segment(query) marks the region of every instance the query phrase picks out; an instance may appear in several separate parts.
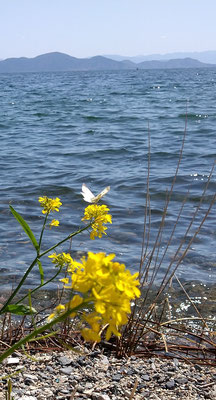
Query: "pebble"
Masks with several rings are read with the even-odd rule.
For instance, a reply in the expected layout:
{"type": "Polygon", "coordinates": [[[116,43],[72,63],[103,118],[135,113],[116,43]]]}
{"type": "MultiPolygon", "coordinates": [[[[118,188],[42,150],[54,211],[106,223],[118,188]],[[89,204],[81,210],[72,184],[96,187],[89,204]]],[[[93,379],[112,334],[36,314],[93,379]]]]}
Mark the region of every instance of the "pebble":
{"type": "Polygon", "coordinates": [[[175,381],[172,379],[166,383],[166,388],[169,389],[174,389],[175,385],[175,381]]]}
{"type": "Polygon", "coordinates": [[[150,381],[150,376],[148,375],[141,375],[141,379],[144,381],[150,381]]]}
{"type": "Polygon", "coordinates": [[[70,365],[69,367],[62,368],[60,369],[60,373],[67,374],[65,375],[70,375],[72,373],[73,369],[70,365]]]}
{"type": "Polygon", "coordinates": [[[71,359],[65,356],[61,356],[63,357],[59,357],[58,361],[61,365],[66,366],[70,365],[72,361],[71,359]]]}
{"type": "MultiPolygon", "coordinates": [[[[190,365],[176,359],[170,360],[156,358],[144,359],[133,356],[129,358],[118,359],[111,354],[106,355],[97,350],[89,354],[85,350],[82,355],[68,351],[58,353],[40,354],[33,354],[37,362],[25,356],[19,355],[19,364],[6,362],[0,365],[0,376],[17,373],[11,377],[12,383],[12,395],[15,400],[69,400],[73,398],[77,400],[125,400],[130,398],[132,391],[136,388],[133,400],[174,400],[178,399],[187,400],[216,400],[216,369],[198,365],[190,365]]],[[[7,391],[7,381],[0,380],[0,400],[5,400],[7,391]]]]}
{"type": "Polygon", "coordinates": [[[6,363],[9,365],[15,364],[19,364],[19,358],[15,357],[9,357],[6,359],[6,363]]]}
{"type": "Polygon", "coordinates": [[[98,396],[93,398],[95,400],[110,400],[110,397],[107,395],[106,394],[104,395],[99,394],[98,396]]]}

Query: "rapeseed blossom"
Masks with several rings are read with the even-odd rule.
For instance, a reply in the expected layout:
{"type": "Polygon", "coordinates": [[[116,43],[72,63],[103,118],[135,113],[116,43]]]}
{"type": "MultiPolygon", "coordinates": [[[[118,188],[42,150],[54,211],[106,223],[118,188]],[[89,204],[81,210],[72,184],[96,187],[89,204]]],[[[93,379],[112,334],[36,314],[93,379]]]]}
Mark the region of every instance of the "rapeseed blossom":
{"type": "MultiPolygon", "coordinates": [[[[100,334],[102,327],[107,326],[106,335],[108,341],[112,334],[119,336],[121,335],[120,330],[121,326],[128,322],[128,316],[131,312],[130,302],[134,299],[140,297],[139,283],[138,279],[138,273],[133,274],[122,264],[113,261],[115,254],[106,255],[105,253],[95,253],[89,252],[87,257],[83,257],[79,263],[72,259],[68,269],[69,278],[63,279],[66,289],[70,289],[81,294],[75,295],[70,302],[65,305],[65,310],[71,309],[73,314],[73,303],[86,309],[89,306],[93,312],[88,313],[85,311],[82,316],[83,320],[88,326],[83,329],[81,333],[85,340],[90,341],[95,341],[99,342],[101,339],[100,334]],[[75,300],[75,296],[79,296],[79,298],[75,300]]],[[[56,316],[59,313],[59,309],[56,309],[56,316]]],[[[55,310],[52,316],[55,315],[55,310]]]]}
{"type": "Polygon", "coordinates": [[[84,220],[88,220],[93,223],[92,224],[91,226],[92,230],[90,234],[90,238],[93,240],[97,237],[101,238],[104,233],[106,235],[107,226],[106,228],[105,224],[110,223],[112,224],[112,216],[108,213],[109,209],[106,205],[102,205],[92,204],[85,208],[84,215],[83,219],[82,217],[82,221],[84,220]]]}
{"type": "Polygon", "coordinates": [[[52,199],[47,197],[48,196],[43,196],[45,197],[39,197],[38,201],[41,203],[41,207],[43,207],[42,213],[44,214],[48,214],[52,211],[56,211],[58,212],[60,207],[62,204],[59,198],[52,199]]]}
{"type": "Polygon", "coordinates": [[[55,219],[53,219],[49,225],[51,229],[53,226],[59,226],[59,221],[55,219]]]}
{"type": "MultiPolygon", "coordinates": [[[[61,268],[65,267],[68,271],[72,272],[76,269],[75,264],[72,258],[69,253],[63,253],[65,252],[58,254],[54,253],[48,257],[52,259],[52,263],[56,265],[54,266],[61,268]]],[[[78,265],[80,264],[78,263],[77,263],[78,265]]]]}
{"type": "MultiPolygon", "coordinates": [[[[60,304],[56,307],[53,313],[49,315],[48,320],[50,321],[54,318],[64,313],[68,308],[73,309],[77,307],[81,304],[82,304],[83,300],[81,296],[77,295],[75,295],[72,300],[71,299],[69,303],[65,304],[67,305],[60,304]]],[[[75,317],[76,313],[71,313],[70,315],[71,317],[75,317]]]]}

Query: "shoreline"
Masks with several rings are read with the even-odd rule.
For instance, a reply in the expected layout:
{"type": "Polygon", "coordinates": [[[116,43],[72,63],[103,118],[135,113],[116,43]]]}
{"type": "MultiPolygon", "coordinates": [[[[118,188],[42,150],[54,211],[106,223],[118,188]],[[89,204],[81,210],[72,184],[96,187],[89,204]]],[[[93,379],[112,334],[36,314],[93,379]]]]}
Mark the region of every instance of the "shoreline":
{"type": "MultiPolygon", "coordinates": [[[[111,354],[105,354],[97,349],[91,352],[84,348],[84,353],[76,354],[72,351],[54,352],[34,355],[35,361],[18,353],[13,357],[0,366],[0,376],[25,368],[22,372],[12,377],[12,389],[14,400],[59,400],[84,399],[101,400],[140,399],[173,400],[177,399],[188,400],[202,400],[207,399],[214,400],[216,395],[216,368],[203,366],[198,364],[193,365],[180,361],[176,357],[172,360],[167,359],[163,360],[155,357],[147,359],[140,358],[133,356],[129,358],[118,359],[111,354]]],[[[5,399],[6,381],[0,380],[1,391],[0,400],[5,399]]]]}

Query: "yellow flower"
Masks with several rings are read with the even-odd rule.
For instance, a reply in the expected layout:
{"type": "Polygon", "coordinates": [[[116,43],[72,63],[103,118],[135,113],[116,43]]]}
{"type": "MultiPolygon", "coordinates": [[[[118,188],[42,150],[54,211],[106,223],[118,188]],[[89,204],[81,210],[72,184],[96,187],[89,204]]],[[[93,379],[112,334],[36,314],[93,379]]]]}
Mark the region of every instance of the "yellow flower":
{"type": "Polygon", "coordinates": [[[83,302],[83,298],[81,296],[77,295],[75,295],[70,301],[64,305],[60,304],[55,308],[53,313],[50,316],[49,314],[48,321],[49,321],[57,317],[62,314],[66,311],[70,309],[72,311],[70,315],[70,317],[75,317],[77,311],[72,312],[74,311],[73,310],[78,308],[83,302]]]}
{"type": "MultiPolygon", "coordinates": [[[[71,299],[69,303],[66,304],[67,309],[70,308],[72,310],[76,308],[83,303],[83,299],[82,297],[78,295],[74,295],[72,299],[71,299]]],[[[72,312],[70,315],[70,317],[74,317],[76,314],[76,312],[72,312]]]]}
{"type": "Polygon", "coordinates": [[[48,257],[52,259],[52,263],[56,265],[56,267],[62,268],[63,267],[70,268],[71,265],[73,260],[72,259],[69,253],[63,253],[65,252],[58,254],[54,253],[48,257]]]}
{"type": "Polygon", "coordinates": [[[59,198],[52,199],[47,197],[48,196],[43,196],[45,197],[39,197],[38,201],[41,203],[41,207],[43,207],[42,213],[44,214],[48,214],[52,211],[56,211],[58,212],[60,207],[62,204],[59,198]]]}
{"type": "Polygon", "coordinates": [[[60,221],[53,219],[49,225],[50,225],[50,229],[51,228],[54,226],[59,226],[59,222],[60,221]]]}
{"type": "Polygon", "coordinates": [[[121,335],[120,330],[123,325],[127,323],[131,309],[130,304],[133,299],[140,297],[139,283],[138,279],[138,273],[133,274],[122,264],[113,261],[115,254],[106,255],[105,253],[95,253],[89,252],[87,257],[82,257],[80,264],[72,259],[67,270],[70,277],[70,284],[68,278],[62,281],[67,284],[66,288],[70,288],[74,291],[80,293],[85,299],[85,309],[88,304],[92,311],[91,313],[83,312],[83,320],[90,326],[85,328],[81,332],[85,340],[100,341],[100,331],[103,326],[108,326],[106,333],[106,339],[108,340],[112,334],[119,336],[121,335]]]}
{"type": "Polygon", "coordinates": [[[65,312],[65,305],[59,304],[55,309],[53,313],[49,315],[48,320],[49,321],[50,321],[61,314],[65,312]]]}
{"type": "Polygon", "coordinates": [[[101,205],[93,204],[86,207],[86,208],[84,212],[84,216],[81,220],[88,220],[93,223],[92,224],[92,230],[90,234],[90,238],[93,240],[97,237],[101,238],[103,234],[106,234],[107,226],[106,228],[105,224],[110,223],[112,223],[112,217],[109,213],[109,208],[105,205],[101,205]]]}
{"type": "Polygon", "coordinates": [[[82,329],[81,333],[83,337],[86,341],[93,342],[100,342],[101,338],[99,334],[92,329],[88,328],[83,328],[85,329],[82,329]]]}

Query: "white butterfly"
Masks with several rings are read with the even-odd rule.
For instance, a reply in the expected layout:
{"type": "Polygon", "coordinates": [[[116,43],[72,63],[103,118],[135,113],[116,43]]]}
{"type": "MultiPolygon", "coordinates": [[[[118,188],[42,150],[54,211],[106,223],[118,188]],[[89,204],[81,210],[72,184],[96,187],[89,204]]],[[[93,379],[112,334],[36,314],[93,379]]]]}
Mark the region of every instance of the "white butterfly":
{"type": "Polygon", "coordinates": [[[96,196],[94,196],[94,195],[90,190],[84,183],[82,186],[82,190],[81,195],[82,193],[83,198],[86,202],[93,203],[97,203],[103,196],[109,192],[110,188],[110,186],[107,187],[103,190],[96,196]]]}

